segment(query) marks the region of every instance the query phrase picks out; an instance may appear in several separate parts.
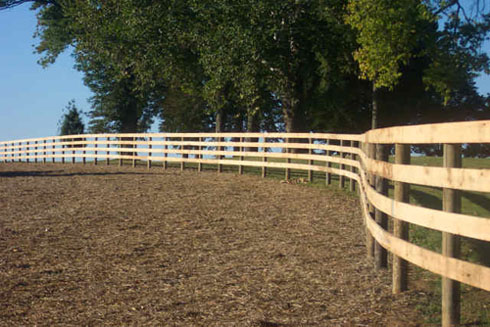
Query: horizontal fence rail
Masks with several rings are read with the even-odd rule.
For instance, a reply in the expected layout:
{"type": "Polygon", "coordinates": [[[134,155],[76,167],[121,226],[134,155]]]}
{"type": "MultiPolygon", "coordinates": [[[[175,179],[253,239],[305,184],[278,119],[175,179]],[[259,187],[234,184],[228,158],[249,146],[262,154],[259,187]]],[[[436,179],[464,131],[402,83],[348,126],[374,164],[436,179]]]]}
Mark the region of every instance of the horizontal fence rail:
{"type": "Polygon", "coordinates": [[[490,292],[490,268],[460,259],[458,237],[462,236],[490,243],[490,219],[461,213],[459,191],[490,193],[490,169],[477,169],[461,168],[461,148],[470,143],[490,143],[490,121],[469,122],[407,126],[372,130],[364,134],[295,133],[190,133],[90,134],[50,137],[0,142],[0,162],[81,162],[85,165],[89,159],[96,165],[103,161],[109,165],[113,159],[121,165],[128,159],[134,167],[138,161],[145,162],[149,169],[154,162],[161,162],[164,169],[171,163],[179,163],[181,169],[192,163],[201,172],[204,164],[213,165],[221,172],[223,166],[237,167],[238,173],[242,174],[245,166],[260,168],[265,178],[269,169],[283,169],[286,178],[290,178],[292,170],[307,171],[309,181],[313,181],[316,172],[325,173],[325,183],[331,183],[333,174],[338,177],[340,187],[344,187],[348,182],[351,190],[358,189],[366,231],[367,256],[373,257],[378,268],[387,266],[387,250],[393,254],[393,292],[397,293],[407,289],[407,262],[443,276],[443,326],[449,326],[459,319],[459,281],[490,292]],[[410,164],[410,145],[435,144],[444,146],[444,167],[419,166],[410,164]],[[419,185],[443,189],[443,211],[410,204],[408,199],[409,185],[419,185]],[[442,232],[443,237],[442,252],[438,253],[411,243],[408,238],[409,223],[442,232]],[[394,163],[389,162],[387,149],[394,147],[394,163]],[[394,197],[388,195],[387,182],[394,183],[394,197]],[[392,231],[387,227],[389,218],[393,221],[392,231]]]}

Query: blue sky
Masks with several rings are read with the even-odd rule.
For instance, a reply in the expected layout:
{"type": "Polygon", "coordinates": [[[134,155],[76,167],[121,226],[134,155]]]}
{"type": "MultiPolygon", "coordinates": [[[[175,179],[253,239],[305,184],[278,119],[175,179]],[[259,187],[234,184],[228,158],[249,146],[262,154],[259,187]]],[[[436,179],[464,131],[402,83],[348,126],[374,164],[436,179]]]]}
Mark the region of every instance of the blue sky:
{"type": "MultiPolygon", "coordinates": [[[[55,63],[46,69],[37,64],[39,56],[33,53],[33,46],[36,42],[32,37],[35,30],[36,20],[34,12],[29,10],[30,5],[26,4],[0,13],[0,141],[56,135],[58,131],[58,122],[62,114],[63,109],[71,99],[75,99],[78,107],[84,111],[88,111],[89,107],[87,100],[91,95],[90,90],[82,84],[82,74],[76,71],[73,67],[74,62],[68,52],[61,55],[55,63]]],[[[476,81],[481,93],[490,93],[490,76],[483,76],[476,81]]],[[[490,51],[490,46],[486,45],[484,51],[490,51]]]]}
{"type": "Polygon", "coordinates": [[[0,140],[9,140],[13,139],[48,136],[57,134],[57,124],[64,108],[71,99],[75,99],[78,106],[83,110],[90,109],[86,99],[91,96],[90,90],[82,84],[82,75],[73,68],[74,60],[66,53],[60,56],[56,63],[44,70],[37,62],[39,56],[33,53],[35,40],[33,39],[36,23],[35,13],[29,10],[30,5],[26,4],[0,13],[0,65],[0,140]]]}

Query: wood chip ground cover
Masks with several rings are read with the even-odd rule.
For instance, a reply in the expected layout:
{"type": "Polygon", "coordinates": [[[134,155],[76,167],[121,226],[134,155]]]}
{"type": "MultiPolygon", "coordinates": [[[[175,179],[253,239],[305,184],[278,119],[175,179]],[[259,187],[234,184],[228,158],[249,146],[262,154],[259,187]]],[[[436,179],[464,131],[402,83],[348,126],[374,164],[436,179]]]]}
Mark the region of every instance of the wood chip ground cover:
{"type": "Polygon", "coordinates": [[[389,272],[376,272],[365,256],[363,228],[357,200],[341,192],[287,184],[257,177],[226,173],[187,171],[107,166],[8,163],[0,165],[0,326],[36,326],[121,326],[125,325],[168,326],[419,326],[422,319],[416,310],[417,295],[409,292],[398,296],[391,295],[389,272]]]}

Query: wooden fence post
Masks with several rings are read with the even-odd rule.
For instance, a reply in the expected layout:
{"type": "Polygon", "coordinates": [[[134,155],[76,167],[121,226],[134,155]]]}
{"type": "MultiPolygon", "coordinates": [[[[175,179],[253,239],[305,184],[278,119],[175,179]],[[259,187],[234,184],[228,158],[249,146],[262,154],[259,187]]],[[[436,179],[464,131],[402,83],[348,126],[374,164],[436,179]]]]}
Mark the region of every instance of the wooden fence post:
{"type": "Polygon", "coordinates": [[[46,148],[47,150],[46,143],[47,143],[46,140],[43,140],[43,151],[44,149],[43,154],[43,162],[45,165],[46,161],[46,154],[47,156],[46,148]]]}
{"type": "MultiPolygon", "coordinates": [[[[111,144],[107,143],[107,151],[108,149],[107,153],[106,164],[107,166],[110,165],[110,152],[111,144]]],[[[106,137],[106,141],[108,142],[110,141],[110,137],[106,137]]]]}
{"type": "MultiPolygon", "coordinates": [[[[218,173],[222,173],[223,169],[222,164],[218,163],[217,167],[217,171],[218,173]]],[[[224,139],[220,137],[219,138],[218,136],[217,140],[220,144],[224,139]]],[[[218,151],[222,151],[223,149],[223,147],[221,145],[217,147],[218,151]]],[[[221,154],[219,155],[218,156],[218,160],[221,160],[222,158],[221,154]]]]}
{"type": "MultiPolygon", "coordinates": [[[[311,155],[313,154],[313,149],[311,147],[313,144],[313,139],[311,138],[309,138],[309,144],[310,146],[308,150],[308,154],[311,155]]],[[[310,170],[308,170],[308,180],[310,183],[313,182],[313,172],[310,168],[310,170]]],[[[310,159],[308,161],[308,165],[310,165],[310,166],[314,164],[314,161],[310,159]]]]}
{"type": "MultiPolygon", "coordinates": [[[[65,162],[65,150],[64,152],[65,145],[63,144],[62,147],[62,152],[61,150],[62,156],[62,164],[66,163],[65,162]]],[[[64,140],[63,139],[60,140],[62,144],[63,143],[64,143],[64,140]]]]}
{"type": "MultiPolygon", "coordinates": [[[[72,150],[72,164],[75,164],[75,150],[72,150]]],[[[72,144],[71,146],[73,147],[76,146],[72,144]]],[[[74,141],[72,140],[71,140],[72,142],[74,141]]]]}
{"type": "MultiPolygon", "coordinates": [[[[291,177],[291,170],[288,168],[286,168],[285,171],[285,180],[289,180],[291,177]]],[[[291,153],[290,148],[286,148],[286,152],[287,154],[291,153]]],[[[289,144],[289,138],[285,138],[285,143],[288,144],[289,144]]],[[[289,158],[287,158],[287,162],[288,164],[291,163],[291,159],[289,158]]]]}
{"type": "MultiPolygon", "coordinates": [[[[345,177],[341,175],[339,175],[339,188],[341,188],[341,189],[345,187],[345,177]]],[[[343,151],[339,153],[339,157],[340,159],[345,158],[345,151],[344,153],[343,151]]],[[[340,140],[340,146],[343,147],[347,144],[346,143],[344,140],[340,140]]],[[[344,164],[340,164],[339,166],[340,170],[345,170],[345,166],[344,164]]]]}
{"type": "Polygon", "coordinates": [[[26,158],[26,163],[29,163],[30,162],[29,155],[29,149],[30,151],[29,144],[30,144],[28,140],[26,143],[26,152],[25,150],[26,158]]]}
{"type": "MultiPolygon", "coordinates": [[[[244,150],[243,144],[244,140],[244,138],[242,137],[240,137],[240,141],[241,145],[240,148],[240,152],[243,152],[244,150]]],[[[239,165],[238,170],[238,172],[241,176],[243,173],[243,165],[239,165]]],[[[243,161],[244,160],[244,156],[241,155],[240,157],[240,161],[243,161]]]]}
{"type": "Polygon", "coordinates": [[[38,153],[37,154],[38,146],[38,141],[35,141],[34,144],[35,145],[34,148],[34,155],[35,159],[34,157],[34,162],[37,163],[38,161],[37,157],[38,153]]]}
{"type": "Polygon", "coordinates": [[[202,137],[199,137],[199,148],[198,146],[199,153],[198,157],[200,160],[198,164],[198,172],[202,172],[203,168],[203,164],[202,163],[203,158],[202,149],[203,151],[202,142],[202,137]]]}
{"type": "MultiPolygon", "coordinates": [[[[132,168],[135,168],[136,166],[136,160],[137,152],[133,152],[135,151],[131,152],[133,160],[132,158],[132,168]]],[[[132,140],[133,141],[132,148],[135,149],[137,148],[137,146],[135,142],[136,142],[136,137],[133,137],[132,140]]]]}
{"type": "MultiPolygon", "coordinates": [[[[167,155],[167,151],[166,150],[168,149],[168,145],[166,144],[165,143],[163,150],[164,150],[163,153],[163,163],[162,168],[166,170],[168,167],[168,163],[166,159],[167,155]]],[[[166,142],[168,141],[168,137],[165,137],[164,140],[164,142],[166,142]]]]}
{"type": "MultiPolygon", "coordinates": [[[[329,172],[327,172],[326,175],[326,183],[327,185],[331,185],[332,179],[332,174],[329,172]]],[[[333,153],[329,150],[326,150],[326,156],[330,157],[332,154],[333,153]]],[[[331,168],[332,166],[332,164],[329,160],[326,165],[327,165],[328,168],[331,168]]],[[[331,145],[331,140],[326,140],[326,145],[331,145]]]]}
{"type": "MultiPolygon", "coordinates": [[[[123,166],[123,160],[121,157],[119,160],[119,166],[123,166]]],[[[119,137],[118,136],[117,140],[120,141],[123,139],[119,137]]],[[[122,144],[118,144],[118,147],[121,148],[122,146],[122,144]]],[[[121,156],[121,151],[118,151],[118,155],[121,156]]]]}
{"type": "MultiPolygon", "coordinates": [[[[181,157],[182,161],[181,162],[181,171],[184,171],[185,169],[185,164],[184,159],[188,156],[183,152],[186,150],[186,146],[182,144],[181,147],[181,152],[182,150],[181,157]]],[[[184,137],[181,137],[181,142],[184,142],[184,137]]]]}
{"type": "Polygon", "coordinates": [[[152,139],[152,137],[149,137],[148,140],[149,142],[148,147],[150,151],[148,151],[147,168],[148,170],[151,169],[152,163],[151,159],[152,155],[151,148],[152,150],[152,143],[151,145],[152,139]]]}
{"type": "MultiPolygon", "coordinates": [[[[266,152],[267,150],[265,146],[263,146],[263,160],[262,160],[265,164],[267,161],[266,152]]],[[[267,175],[267,168],[264,166],[262,166],[262,176],[264,179],[267,175]]],[[[263,142],[266,143],[266,137],[264,136],[263,142]]]]}
{"type": "MultiPolygon", "coordinates": [[[[387,251],[379,243],[375,241],[374,253],[375,255],[375,267],[378,269],[383,268],[387,268],[387,251]]],[[[378,209],[375,208],[375,219],[379,226],[387,231],[388,225],[388,221],[387,214],[378,209]]],[[[379,161],[388,161],[388,146],[383,144],[378,144],[376,147],[376,159],[379,161]]],[[[388,185],[387,180],[377,175],[375,178],[376,187],[376,191],[381,194],[386,195],[388,190],[388,185]]]]}
{"type": "MultiPolygon", "coordinates": [[[[367,254],[368,258],[373,258],[374,256],[374,246],[375,242],[373,237],[370,232],[366,226],[366,240],[367,254]]],[[[365,148],[367,147],[367,157],[371,159],[375,159],[376,149],[376,145],[369,142],[365,148]]],[[[374,176],[372,173],[368,173],[368,183],[372,186],[374,186],[374,176]]],[[[374,215],[374,208],[372,204],[368,203],[368,207],[370,216],[373,217],[374,215]]]]}
{"type": "Polygon", "coordinates": [[[56,147],[56,141],[54,138],[52,141],[52,155],[53,155],[52,159],[52,163],[55,163],[56,147]]]}
{"type": "MultiPolygon", "coordinates": [[[[97,155],[98,153],[96,149],[94,152],[94,165],[97,165],[98,164],[97,160],[98,161],[97,155]]],[[[98,143],[97,145],[98,138],[96,136],[94,139],[94,147],[96,148],[98,147],[98,143]]]]}
{"type": "MultiPolygon", "coordinates": [[[[442,276],[442,326],[447,327],[458,326],[460,322],[460,283],[442,276]]],[[[451,168],[462,168],[461,145],[457,144],[444,144],[444,156],[443,160],[444,167],[451,168]]],[[[459,258],[460,254],[460,237],[446,232],[442,232],[442,254],[447,257],[459,258]]],[[[443,211],[457,213],[461,213],[461,192],[458,190],[443,188],[443,211]]]]}
{"type": "MultiPolygon", "coordinates": [[[[393,270],[392,274],[393,282],[393,286],[392,290],[393,294],[398,294],[407,290],[408,274],[408,262],[393,254],[392,262],[393,270]]],[[[410,145],[402,144],[395,144],[395,164],[410,164],[410,145]]],[[[396,181],[394,187],[394,200],[407,203],[409,202],[409,192],[410,184],[396,181]]],[[[393,232],[394,236],[404,240],[408,240],[409,228],[408,224],[406,222],[393,218],[393,232]]]]}
{"type": "MultiPolygon", "coordinates": [[[[86,163],[86,152],[85,148],[87,145],[88,144],[84,144],[81,146],[85,149],[82,152],[82,162],[84,166],[86,163]]],[[[84,137],[83,136],[82,141],[86,141],[88,139],[84,137]]]]}
{"type": "MultiPolygon", "coordinates": [[[[351,192],[355,192],[356,187],[355,186],[355,181],[354,179],[350,179],[350,190],[351,192]]],[[[355,141],[350,141],[350,144],[352,148],[354,148],[358,146],[355,141]]],[[[350,158],[352,160],[356,160],[356,155],[353,153],[351,153],[350,158]]],[[[356,170],[354,166],[351,166],[351,167],[350,171],[354,173],[355,173],[356,170]]]]}

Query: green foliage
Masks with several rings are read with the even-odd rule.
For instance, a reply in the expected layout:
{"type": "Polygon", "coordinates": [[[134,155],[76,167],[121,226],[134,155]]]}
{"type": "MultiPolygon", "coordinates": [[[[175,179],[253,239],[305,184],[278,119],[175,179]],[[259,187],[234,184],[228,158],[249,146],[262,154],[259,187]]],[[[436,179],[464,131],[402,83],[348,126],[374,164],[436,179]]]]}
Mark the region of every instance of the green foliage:
{"type": "Polygon", "coordinates": [[[402,0],[398,1],[382,0],[357,0],[348,2],[348,13],[346,20],[352,27],[358,31],[357,38],[360,47],[353,54],[359,65],[361,77],[373,81],[376,88],[383,87],[393,88],[401,76],[400,66],[407,65],[410,59],[415,55],[414,51],[417,45],[421,26],[427,25],[426,21],[430,21],[431,16],[426,7],[417,0],[402,0]]]}
{"type": "Polygon", "coordinates": [[[58,124],[59,128],[60,135],[70,135],[83,134],[85,128],[83,123],[81,117],[82,112],[77,108],[74,100],[71,100],[67,105],[63,111],[64,112],[58,124]]]}
{"type": "MultiPolygon", "coordinates": [[[[283,129],[289,131],[341,131],[358,132],[368,128],[372,88],[370,83],[358,80],[358,76],[373,82],[377,90],[382,126],[404,123],[483,118],[488,110],[474,88],[473,80],[478,72],[488,70],[488,56],[478,51],[488,32],[488,15],[481,15],[476,19],[467,19],[457,1],[427,0],[311,0],[242,0],[164,0],[160,1],[118,0],[73,1],[69,0],[34,0],[32,8],[37,11],[39,43],[36,48],[43,66],[53,63],[63,50],[72,49],[77,68],[85,74],[84,80],[94,93],[90,115],[90,131],[145,131],[156,116],[162,119],[161,128],[172,130],[211,129],[218,113],[223,117],[225,130],[283,129]]],[[[26,2],[22,0],[0,0],[0,10],[26,2]]]]}

